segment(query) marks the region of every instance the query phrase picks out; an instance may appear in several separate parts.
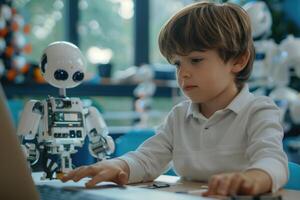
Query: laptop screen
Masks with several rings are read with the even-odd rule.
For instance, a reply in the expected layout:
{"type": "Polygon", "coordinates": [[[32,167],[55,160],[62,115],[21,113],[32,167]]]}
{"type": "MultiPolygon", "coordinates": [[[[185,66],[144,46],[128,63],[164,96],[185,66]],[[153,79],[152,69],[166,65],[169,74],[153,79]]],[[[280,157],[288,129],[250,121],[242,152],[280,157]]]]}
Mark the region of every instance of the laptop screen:
{"type": "Polygon", "coordinates": [[[7,104],[6,98],[1,84],[0,85],[0,199],[33,199],[31,200],[39,199],[32,179],[30,171],[16,135],[16,131],[13,125],[11,114],[8,109],[7,104]]]}

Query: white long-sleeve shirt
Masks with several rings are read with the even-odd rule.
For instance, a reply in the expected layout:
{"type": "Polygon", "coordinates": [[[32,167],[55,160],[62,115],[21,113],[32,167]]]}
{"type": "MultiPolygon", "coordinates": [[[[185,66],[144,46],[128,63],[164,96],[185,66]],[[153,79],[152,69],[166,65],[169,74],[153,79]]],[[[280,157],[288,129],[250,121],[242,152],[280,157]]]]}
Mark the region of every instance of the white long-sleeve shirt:
{"type": "Polygon", "coordinates": [[[128,153],[120,158],[128,163],[130,170],[129,183],[153,180],[165,171],[168,164],[173,160],[173,167],[177,174],[183,178],[193,180],[207,181],[212,175],[220,173],[229,172],[244,171],[250,169],[260,169],[268,173],[272,179],[272,191],[276,191],[286,183],[288,175],[287,157],[283,150],[282,146],[283,130],[280,121],[280,111],[269,97],[258,97],[249,92],[248,86],[246,85],[227,107],[214,113],[210,118],[206,118],[199,112],[198,105],[187,101],[182,102],[175,106],[168,115],[165,120],[158,128],[155,135],[144,142],[136,151],[128,153]]]}

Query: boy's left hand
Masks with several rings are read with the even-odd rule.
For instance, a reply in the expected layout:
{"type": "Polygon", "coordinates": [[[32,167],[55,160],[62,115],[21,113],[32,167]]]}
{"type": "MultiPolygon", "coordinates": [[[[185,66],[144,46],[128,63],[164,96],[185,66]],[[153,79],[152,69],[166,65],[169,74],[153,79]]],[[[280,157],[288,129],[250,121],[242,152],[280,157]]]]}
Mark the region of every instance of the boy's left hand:
{"type": "Polygon", "coordinates": [[[219,195],[223,196],[234,195],[255,195],[268,192],[271,190],[272,182],[271,178],[265,171],[253,169],[245,172],[227,173],[220,174],[212,176],[208,184],[208,190],[202,196],[208,196],[219,195]]]}

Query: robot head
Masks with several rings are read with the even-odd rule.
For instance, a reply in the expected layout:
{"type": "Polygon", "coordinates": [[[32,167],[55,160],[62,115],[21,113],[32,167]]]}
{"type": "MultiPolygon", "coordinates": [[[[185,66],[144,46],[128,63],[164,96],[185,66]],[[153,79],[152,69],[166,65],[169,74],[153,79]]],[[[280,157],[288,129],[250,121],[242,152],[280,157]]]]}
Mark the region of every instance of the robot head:
{"type": "Polygon", "coordinates": [[[250,18],[252,29],[252,34],[254,38],[255,38],[269,34],[271,32],[272,20],[271,14],[269,9],[265,3],[266,2],[259,1],[257,2],[250,2],[244,5],[243,7],[248,14],[250,18]]]}
{"type": "Polygon", "coordinates": [[[50,84],[58,88],[70,88],[74,87],[78,85],[83,81],[84,75],[86,68],[83,55],[82,54],[78,47],[71,43],[63,41],[59,41],[49,44],[48,46],[43,52],[40,65],[42,74],[46,81],[50,84]]]}
{"type": "Polygon", "coordinates": [[[291,35],[290,35],[280,43],[280,50],[286,55],[284,64],[286,68],[294,68],[294,69],[296,73],[297,77],[300,77],[300,39],[295,37],[291,35]]]}

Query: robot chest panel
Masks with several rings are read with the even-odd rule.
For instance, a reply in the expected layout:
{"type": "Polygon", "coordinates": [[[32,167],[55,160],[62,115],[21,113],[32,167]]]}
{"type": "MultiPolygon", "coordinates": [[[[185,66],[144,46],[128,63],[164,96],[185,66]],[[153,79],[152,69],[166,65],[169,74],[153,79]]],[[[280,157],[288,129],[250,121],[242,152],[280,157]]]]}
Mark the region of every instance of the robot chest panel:
{"type": "Polygon", "coordinates": [[[84,130],[85,124],[84,114],[82,105],[79,99],[73,98],[75,99],[51,99],[47,102],[46,107],[45,118],[45,127],[46,131],[44,133],[44,139],[48,140],[52,139],[53,140],[65,141],[64,142],[70,141],[71,143],[78,140],[82,140],[85,138],[86,134],[84,130]]]}

